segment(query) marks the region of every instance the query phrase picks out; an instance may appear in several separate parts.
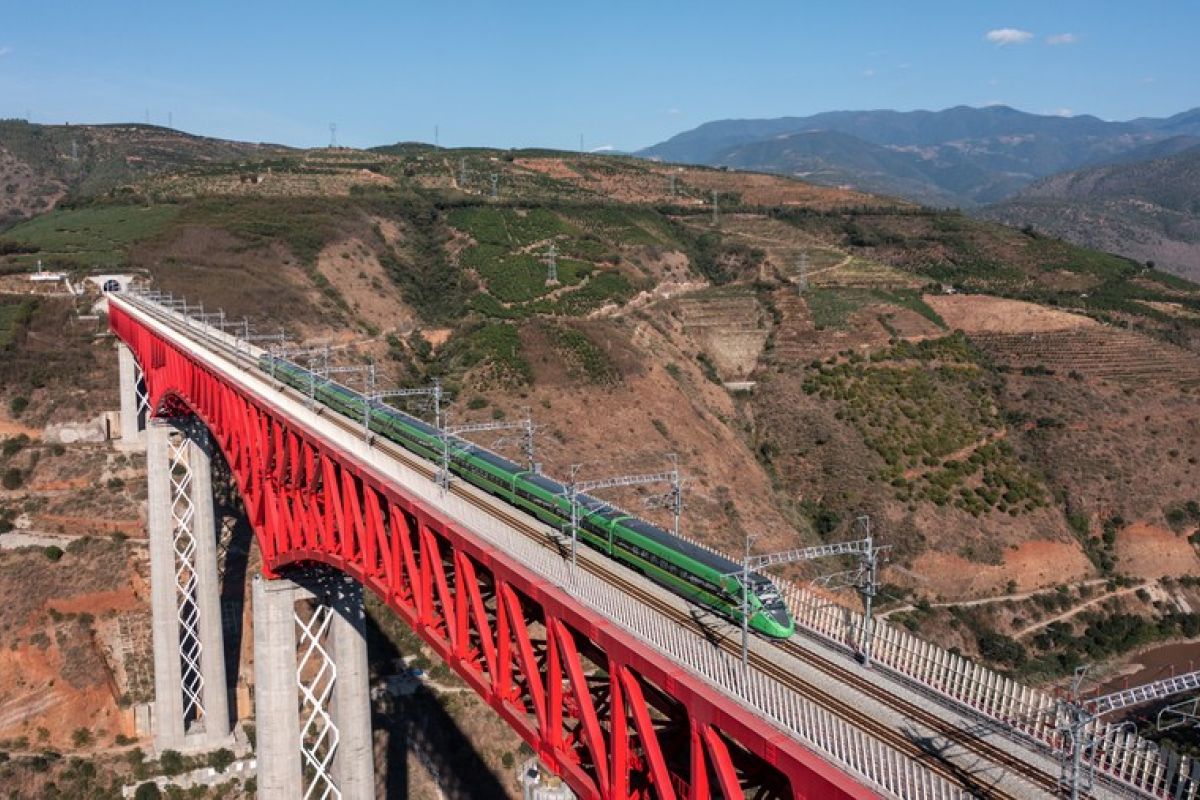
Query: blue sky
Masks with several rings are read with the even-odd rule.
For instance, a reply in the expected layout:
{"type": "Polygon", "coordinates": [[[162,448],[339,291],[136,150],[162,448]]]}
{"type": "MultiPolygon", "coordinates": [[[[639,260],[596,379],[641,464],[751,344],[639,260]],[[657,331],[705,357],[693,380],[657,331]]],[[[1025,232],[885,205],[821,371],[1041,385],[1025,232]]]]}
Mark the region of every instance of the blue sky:
{"type": "Polygon", "coordinates": [[[1168,115],[1200,104],[1199,2],[1184,0],[1153,2],[936,0],[802,2],[643,2],[563,0],[556,2],[316,2],[256,0],[195,2],[7,2],[0,19],[0,116],[56,123],[149,120],[201,134],[300,145],[327,144],[330,122],[337,122],[339,144],[366,146],[413,139],[431,141],[438,126],[442,145],[578,147],[581,133],[587,148],[637,149],[714,118],[804,115],[827,110],[877,108],[939,108],[1000,102],[1038,113],[1091,113],[1107,119],[1168,115]]]}

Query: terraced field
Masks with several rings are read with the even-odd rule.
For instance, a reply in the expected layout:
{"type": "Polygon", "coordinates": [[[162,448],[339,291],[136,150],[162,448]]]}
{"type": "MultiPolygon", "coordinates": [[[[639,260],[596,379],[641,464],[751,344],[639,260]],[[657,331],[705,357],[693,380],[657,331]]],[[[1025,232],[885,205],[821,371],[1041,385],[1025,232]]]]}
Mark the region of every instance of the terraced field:
{"type": "Polygon", "coordinates": [[[722,378],[729,380],[744,378],[754,369],[768,335],[763,312],[753,294],[743,291],[720,291],[699,294],[679,300],[684,330],[697,341],[711,357],[722,378]]]}
{"type": "Polygon", "coordinates": [[[999,364],[1014,369],[1037,371],[1043,369],[1062,373],[1077,372],[1083,376],[1135,380],[1161,380],[1200,386],[1200,359],[1194,354],[1136,332],[1107,327],[1092,327],[1082,329],[1023,334],[987,333],[975,334],[971,338],[999,364]]]}

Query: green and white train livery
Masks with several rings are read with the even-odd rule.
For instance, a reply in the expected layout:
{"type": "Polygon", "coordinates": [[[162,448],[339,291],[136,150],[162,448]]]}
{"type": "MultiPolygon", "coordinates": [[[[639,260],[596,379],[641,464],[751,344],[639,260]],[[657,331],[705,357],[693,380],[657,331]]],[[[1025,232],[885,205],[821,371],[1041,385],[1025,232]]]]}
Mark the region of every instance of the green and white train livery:
{"type": "MultiPolygon", "coordinates": [[[[577,533],[581,541],[640,572],[665,587],[740,624],[743,601],[740,563],[681,539],[667,531],[584,493],[576,497],[579,515],[577,533]]],[[[543,474],[536,473],[457,437],[449,437],[449,469],[454,475],[561,530],[570,524],[571,504],[567,487],[543,474]]],[[[312,375],[308,370],[283,359],[264,354],[259,361],[261,369],[304,394],[314,393],[316,401],[360,423],[364,418],[364,397],[345,386],[312,375]]],[[[443,452],[442,434],[436,428],[415,417],[385,405],[372,404],[368,426],[375,433],[428,460],[440,462],[443,452]]],[[[794,621],[772,580],[754,571],[749,575],[749,626],[768,636],[785,639],[794,633],[794,621]]]]}

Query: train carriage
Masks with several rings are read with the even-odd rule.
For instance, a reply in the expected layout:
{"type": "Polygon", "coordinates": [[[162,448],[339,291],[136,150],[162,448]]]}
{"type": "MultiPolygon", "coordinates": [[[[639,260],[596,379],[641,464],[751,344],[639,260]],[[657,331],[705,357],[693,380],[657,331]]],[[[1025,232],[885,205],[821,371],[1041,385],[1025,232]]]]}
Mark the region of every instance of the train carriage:
{"type": "MultiPolygon", "coordinates": [[[[571,517],[571,501],[568,487],[542,474],[531,472],[496,454],[453,436],[446,441],[438,429],[411,415],[381,404],[367,409],[364,396],[283,359],[264,354],[259,365],[266,372],[331,409],[361,423],[365,418],[371,431],[430,461],[439,462],[446,456],[452,474],[565,532],[571,517]]],[[[684,597],[740,623],[743,603],[741,564],[685,540],[594,497],[580,493],[576,497],[578,520],[577,535],[582,542],[633,568],[684,597]]],[[[786,638],[794,633],[794,621],[772,580],[758,573],[750,573],[749,585],[750,627],[771,637],[786,638]]]]}

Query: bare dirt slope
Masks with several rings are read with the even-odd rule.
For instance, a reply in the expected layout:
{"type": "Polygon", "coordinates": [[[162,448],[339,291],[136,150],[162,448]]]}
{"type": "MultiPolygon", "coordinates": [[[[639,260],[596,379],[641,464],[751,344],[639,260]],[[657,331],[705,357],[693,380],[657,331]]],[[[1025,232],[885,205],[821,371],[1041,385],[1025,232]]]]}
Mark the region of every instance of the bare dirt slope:
{"type": "Polygon", "coordinates": [[[928,295],[923,298],[942,318],[951,329],[964,331],[969,334],[980,333],[1033,333],[1077,329],[1096,326],[1097,322],[1089,317],[1046,307],[1032,303],[984,295],[928,295]]]}

